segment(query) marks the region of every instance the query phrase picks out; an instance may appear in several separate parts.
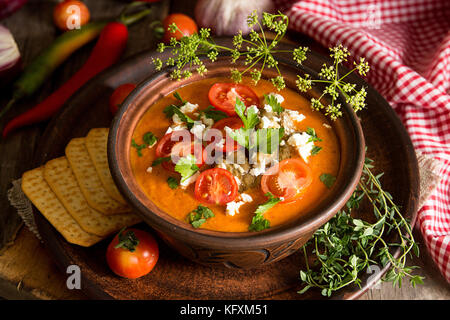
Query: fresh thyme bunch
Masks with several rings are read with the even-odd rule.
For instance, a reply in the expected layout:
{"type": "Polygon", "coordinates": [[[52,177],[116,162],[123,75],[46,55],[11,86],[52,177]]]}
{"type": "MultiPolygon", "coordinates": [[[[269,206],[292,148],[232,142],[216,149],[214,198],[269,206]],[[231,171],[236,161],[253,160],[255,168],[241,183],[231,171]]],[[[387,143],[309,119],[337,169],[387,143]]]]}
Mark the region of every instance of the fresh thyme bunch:
{"type": "Polygon", "coordinates": [[[316,231],[312,238],[303,248],[306,264],[306,270],[300,271],[300,278],[306,285],[298,293],[303,293],[312,287],[319,288],[323,296],[329,296],[334,292],[351,284],[360,286],[361,282],[359,275],[370,266],[381,265],[380,269],[390,263],[391,267],[384,277],[383,281],[391,281],[401,287],[403,278],[408,278],[412,286],[423,283],[423,277],[412,274],[413,269],[418,268],[406,266],[406,258],[412,252],[418,256],[420,251],[414,240],[409,222],[403,217],[398,206],[394,203],[391,195],[382,188],[380,180],[382,174],[374,175],[371,170],[373,167],[372,160],[366,159],[363,170],[363,174],[358,186],[344,208],[326,224],[316,231]],[[373,210],[376,221],[372,223],[351,217],[352,211],[358,209],[364,199],[369,202],[373,210]],[[307,251],[311,246],[314,257],[314,266],[310,267],[308,263],[307,251]],[[394,232],[397,233],[398,240],[394,243],[386,243],[386,236],[394,232]],[[392,248],[399,248],[399,254],[396,258],[391,251],[392,248]]]}
{"type": "MultiPolygon", "coordinates": [[[[171,78],[176,80],[185,79],[191,77],[193,71],[203,76],[208,71],[203,62],[198,57],[205,54],[212,62],[216,61],[220,52],[226,52],[230,54],[231,63],[235,63],[239,59],[244,59],[244,64],[248,67],[243,71],[231,67],[231,79],[237,83],[241,82],[244,75],[248,73],[255,85],[260,81],[264,68],[271,68],[277,70],[277,75],[270,80],[277,90],[282,90],[286,86],[284,77],[279,69],[276,53],[290,53],[294,62],[301,65],[307,58],[308,48],[300,46],[292,50],[280,50],[276,47],[286,34],[289,21],[288,17],[281,13],[274,14],[263,13],[260,21],[255,11],[247,19],[248,26],[254,29],[245,39],[241,32],[233,37],[232,47],[221,46],[215,43],[208,28],[201,28],[197,34],[184,37],[179,40],[172,38],[168,45],[161,42],[158,46],[157,51],[162,53],[166,50],[171,50],[171,56],[164,61],[159,58],[152,59],[156,70],[160,70],[165,66],[175,67],[171,73],[171,78]],[[267,38],[264,30],[268,30],[276,34],[271,41],[267,38]]],[[[359,63],[355,63],[355,67],[342,77],[339,76],[339,66],[348,59],[349,53],[341,44],[331,49],[331,56],[334,60],[332,67],[324,64],[319,74],[320,79],[312,79],[309,74],[299,75],[296,83],[299,90],[305,92],[311,89],[314,83],[325,83],[326,87],[320,97],[311,99],[311,105],[314,110],[323,110],[333,121],[342,115],[341,105],[337,100],[340,92],[345,98],[347,103],[351,105],[355,112],[365,108],[366,89],[362,88],[357,90],[356,85],[344,81],[350,74],[356,71],[363,76],[370,70],[366,61],[362,58],[359,63]],[[325,95],[331,98],[329,104],[324,104],[322,99],[325,95]]],[[[173,33],[180,29],[173,23],[167,28],[173,33]]]]}

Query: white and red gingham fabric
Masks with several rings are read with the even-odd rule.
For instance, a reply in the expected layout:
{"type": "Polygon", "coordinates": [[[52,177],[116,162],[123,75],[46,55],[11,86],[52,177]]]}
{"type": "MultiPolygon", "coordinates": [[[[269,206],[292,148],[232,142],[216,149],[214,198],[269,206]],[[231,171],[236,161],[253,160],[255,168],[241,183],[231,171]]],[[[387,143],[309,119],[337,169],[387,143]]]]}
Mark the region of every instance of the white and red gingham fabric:
{"type": "Polygon", "coordinates": [[[444,0],[297,0],[275,0],[277,8],[290,18],[290,28],[305,34],[327,47],[341,44],[348,48],[354,58],[365,57],[371,68],[366,80],[371,84],[386,98],[399,115],[409,133],[416,150],[437,159],[442,163],[441,180],[435,190],[419,211],[417,221],[431,255],[446,279],[450,282],[450,42],[450,0],[444,0]]]}

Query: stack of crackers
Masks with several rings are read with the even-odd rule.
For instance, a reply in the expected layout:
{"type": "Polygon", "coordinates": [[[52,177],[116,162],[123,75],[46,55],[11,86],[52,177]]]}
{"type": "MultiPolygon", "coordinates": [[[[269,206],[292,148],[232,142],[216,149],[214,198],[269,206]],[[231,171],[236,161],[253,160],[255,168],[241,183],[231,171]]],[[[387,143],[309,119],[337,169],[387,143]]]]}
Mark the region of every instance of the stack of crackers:
{"type": "Polygon", "coordinates": [[[25,172],[22,177],[22,190],[34,205],[68,242],[82,246],[89,247],[121,229],[135,224],[141,221],[139,217],[131,212],[130,208],[119,192],[112,178],[107,161],[107,142],[109,129],[105,128],[96,128],[91,130],[85,138],[75,138],[70,141],[65,150],[65,156],[51,160],[41,167],[25,172]]]}

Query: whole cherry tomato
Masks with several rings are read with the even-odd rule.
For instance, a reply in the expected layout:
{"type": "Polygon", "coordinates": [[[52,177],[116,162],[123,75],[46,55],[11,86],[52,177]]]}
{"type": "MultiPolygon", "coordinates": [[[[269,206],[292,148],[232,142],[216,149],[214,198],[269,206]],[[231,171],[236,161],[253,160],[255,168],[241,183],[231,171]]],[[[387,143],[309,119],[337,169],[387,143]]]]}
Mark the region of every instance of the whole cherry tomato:
{"type": "Polygon", "coordinates": [[[197,25],[193,19],[188,16],[184,14],[178,13],[174,13],[167,16],[163,21],[163,25],[165,32],[163,38],[163,42],[169,43],[171,38],[175,38],[178,40],[185,36],[189,36],[193,34],[197,33],[198,29],[197,25]],[[168,30],[169,26],[173,24],[174,22],[177,27],[176,33],[173,33],[168,30]]]}
{"type": "Polygon", "coordinates": [[[115,90],[110,97],[109,102],[109,107],[112,114],[115,115],[117,112],[120,106],[126,98],[136,87],[136,85],[131,83],[125,83],[116,88],[115,90]]]}
{"type": "Polygon", "coordinates": [[[106,257],[108,265],[114,273],[124,278],[135,279],[143,276],[147,274],[153,269],[159,258],[159,251],[157,242],[152,235],[144,231],[130,228],[130,229],[123,230],[117,234],[107,248],[106,257]]]}
{"type": "Polygon", "coordinates": [[[53,19],[55,24],[60,30],[65,31],[76,29],[86,24],[90,19],[90,13],[88,8],[83,2],[76,0],[67,0],[57,4],[54,8],[53,15],[53,19]]]}

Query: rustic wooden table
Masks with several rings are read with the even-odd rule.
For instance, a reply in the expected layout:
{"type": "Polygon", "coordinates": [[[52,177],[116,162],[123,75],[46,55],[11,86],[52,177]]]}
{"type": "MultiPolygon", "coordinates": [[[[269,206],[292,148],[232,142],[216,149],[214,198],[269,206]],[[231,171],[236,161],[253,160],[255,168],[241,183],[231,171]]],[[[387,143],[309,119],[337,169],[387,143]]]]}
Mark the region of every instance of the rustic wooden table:
{"type": "MultiPolygon", "coordinates": [[[[0,140],[0,290],[0,297],[8,299],[83,299],[88,298],[80,291],[67,289],[65,275],[61,273],[35,236],[25,227],[13,208],[9,205],[6,194],[11,185],[11,181],[21,176],[22,172],[30,168],[36,143],[46,124],[26,128],[12,135],[7,140],[0,140]]],[[[26,64],[54,39],[57,33],[52,22],[52,8],[57,0],[30,0],[28,4],[17,13],[1,22],[5,26],[11,30],[21,51],[24,64],[26,64]]],[[[360,299],[372,300],[383,299],[450,299],[450,286],[440,274],[427,252],[425,247],[421,245],[421,257],[412,259],[409,264],[420,266],[418,273],[425,277],[425,284],[413,289],[407,282],[402,288],[395,288],[389,283],[382,283],[365,293],[360,299]]],[[[45,97],[62,83],[81,66],[92,48],[92,44],[81,49],[58,69],[37,95],[17,106],[10,116],[16,114],[45,97]]],[[[130,28],[130,38],[124,58],[141,51],[154,48],[156,41],[152,35],[149,19],[130,28]]],[[[125,1],[113,0],[84,0],[91,11],[93,20],[114,17],[119,13],[125,1]]],[[[165,0],[158,4],[153,19],[162,18],[168,12],[184,12],[192,15],[195,0],[174,1],[165,0]]],[[[4,105],[10,95],[9,88],[0,88],[0,105],[4,105]]],[[[415,229],[415,236],[421,241],[420,233],[415,229]]],[[[300,38],[306,45],[311,45],[310,41],[300,38]]],[[[1,121],[0,128],[5,123],[1,121]]]]}

